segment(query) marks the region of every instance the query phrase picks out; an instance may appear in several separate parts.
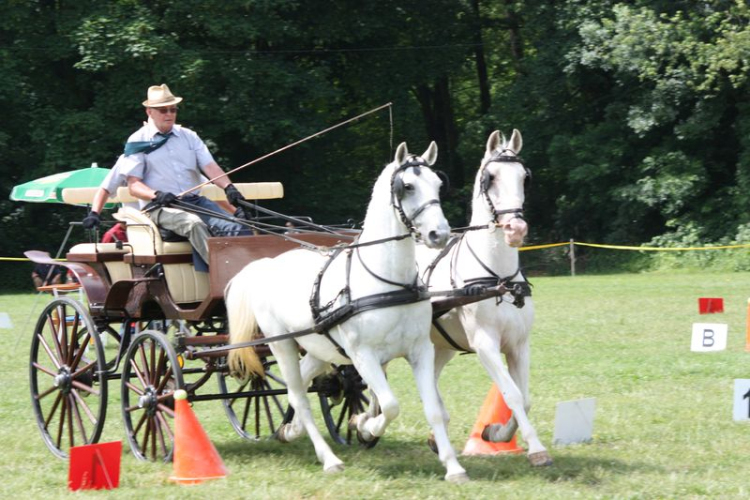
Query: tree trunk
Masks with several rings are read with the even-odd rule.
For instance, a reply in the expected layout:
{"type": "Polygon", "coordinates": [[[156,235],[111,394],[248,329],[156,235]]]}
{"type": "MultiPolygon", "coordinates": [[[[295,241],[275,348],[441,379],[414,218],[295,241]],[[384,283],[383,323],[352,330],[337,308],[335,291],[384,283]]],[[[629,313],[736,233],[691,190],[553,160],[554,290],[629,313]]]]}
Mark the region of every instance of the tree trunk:
{"type": "Polygon", "coordinates": [[[458,134],[451,99],[449,81],[448,77],[444,75],[436,80],[432,86],[425,84],[419,85],[414,91],[421,108],[428,137],[438,144],[441,169],[448,174],[452,185],[463,186],[465,179],[462,162],[457,152],[458,134]]]}
{"type": "Polygon", "coordinates": [[[472,0],[471,4],[475,17],[473,25],[475,47],[474,52],[476,63],[477,77],[479,85],[480,95],[480,102],[479,109],[480,115],[486,115],[491,106],[491,97],[489,87],[487,68],[484,51],[482,32],[482,22],[479,5],[479,0],[472,0]]]}

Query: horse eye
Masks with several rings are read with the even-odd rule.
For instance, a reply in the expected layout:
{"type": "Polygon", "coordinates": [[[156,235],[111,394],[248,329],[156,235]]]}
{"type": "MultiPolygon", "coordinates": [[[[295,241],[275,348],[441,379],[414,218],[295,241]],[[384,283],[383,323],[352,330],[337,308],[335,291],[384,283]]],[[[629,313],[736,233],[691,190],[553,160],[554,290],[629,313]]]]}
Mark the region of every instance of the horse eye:
{"type": "Polygon", "coordinates": [[[409,183],[405,183],[407,184],[404,184],[404,190],[407,191],[414,191],[414,185],[409,183]]]}

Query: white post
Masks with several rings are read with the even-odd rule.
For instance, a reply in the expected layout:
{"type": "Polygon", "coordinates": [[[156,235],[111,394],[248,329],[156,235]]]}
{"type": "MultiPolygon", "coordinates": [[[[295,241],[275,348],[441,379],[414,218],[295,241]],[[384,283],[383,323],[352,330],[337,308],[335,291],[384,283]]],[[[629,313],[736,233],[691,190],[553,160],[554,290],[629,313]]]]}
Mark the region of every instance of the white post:
{"type": "Polygon", "coordinates": [[[574,239],[571,238],[570,241],[569,253],[570,259],[571,272],[571,276],[575,276],[576,272],[575,271],[575,263],[576,259],[575,254],[575,250],[574,239]]]}

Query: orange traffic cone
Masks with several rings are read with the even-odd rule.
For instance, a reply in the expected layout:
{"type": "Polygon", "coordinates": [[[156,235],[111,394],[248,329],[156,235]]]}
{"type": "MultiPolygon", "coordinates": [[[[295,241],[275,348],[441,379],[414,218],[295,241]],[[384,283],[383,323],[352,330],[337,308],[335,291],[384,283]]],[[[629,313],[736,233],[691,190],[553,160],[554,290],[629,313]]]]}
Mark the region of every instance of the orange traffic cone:
{"type": "Polygon", "coordinates": [[[523,453],[525,450],[517,445],[515,436],[508,443],[493,443],[482,439],[482,434],[486,426],[493,424],[504,424],[511,418],[512,412],[507,406],[497,386],[494,383],[483,404],[472,431],[463,451],[463,455],[493,455],[515,453],[523,453]]]}
{"type": "Polygon", "coordinates": [[[197,484],[210,479],[217,479],[226,477],[228,473],[217,451],[198,421],[187,400],[187,393],[183,390],[178,390],[174,392],[175,406],[175,423],[173,473],[168,480],[182,484],[197,484]]]}

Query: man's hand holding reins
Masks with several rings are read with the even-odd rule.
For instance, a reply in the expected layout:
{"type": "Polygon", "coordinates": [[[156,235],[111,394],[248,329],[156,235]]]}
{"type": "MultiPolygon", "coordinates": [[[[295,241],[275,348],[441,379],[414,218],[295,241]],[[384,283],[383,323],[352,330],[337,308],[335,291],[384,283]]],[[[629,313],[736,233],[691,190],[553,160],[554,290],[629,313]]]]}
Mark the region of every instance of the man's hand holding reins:
{"type": "Polygon", "coordinates": [[[156,191],[152,202],[155,207],[166,207],[172,204],[177,198],[175,194],[168,192],[156,191]]]}

